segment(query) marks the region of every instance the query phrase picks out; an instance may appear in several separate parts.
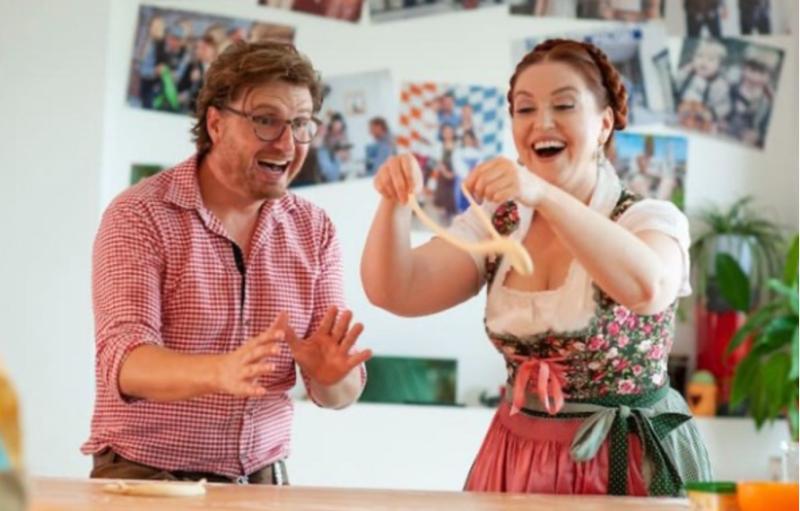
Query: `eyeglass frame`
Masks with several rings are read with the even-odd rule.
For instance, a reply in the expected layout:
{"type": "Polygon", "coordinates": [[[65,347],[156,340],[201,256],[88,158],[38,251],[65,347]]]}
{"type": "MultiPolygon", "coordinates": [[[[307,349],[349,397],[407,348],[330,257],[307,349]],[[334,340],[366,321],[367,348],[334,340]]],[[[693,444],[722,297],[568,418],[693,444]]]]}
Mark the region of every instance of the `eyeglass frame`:
{"type": "MultiPolygon", "coordinates": [[[[293,126],[293,124],[298,118],[283,120],[283,125],[279,133],[273,139],[266,139],[259,135],[252,113],[249,113],[227,106],[216,107],[221,110],[230,112],[237,115],[245,118],[250,122],[254,135],[260,140],[264,142],[272,142],[281,138],[286,129],[287,126],[293,126]]],[[[296,135],[294,129],[291,129],[292,137],[295,142],[299,144],[310,144],[319,132],[320,128],[323,124],[321,120],[313,116],[308,119],[313,123],[316,124],[316,130],[314,134],[309,140],[305,141],[298,140],[296,135]]],[[[277,119],[281,119],[279,116],[268,116],[277,119]]]]}

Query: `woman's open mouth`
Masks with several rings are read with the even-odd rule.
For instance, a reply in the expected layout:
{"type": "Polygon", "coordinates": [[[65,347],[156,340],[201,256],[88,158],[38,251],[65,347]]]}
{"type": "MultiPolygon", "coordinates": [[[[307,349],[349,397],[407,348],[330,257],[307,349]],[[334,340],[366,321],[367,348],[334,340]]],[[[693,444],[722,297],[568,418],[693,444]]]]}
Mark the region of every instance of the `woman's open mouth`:
{"type": "Polygon", "coordinates": [[[544,159],[555,157],[566,148],[566,144],[561,141],[553,139],[549,139],[547,140],[541,140],[534,143],[532,147],[537,156],[544,159]]]}

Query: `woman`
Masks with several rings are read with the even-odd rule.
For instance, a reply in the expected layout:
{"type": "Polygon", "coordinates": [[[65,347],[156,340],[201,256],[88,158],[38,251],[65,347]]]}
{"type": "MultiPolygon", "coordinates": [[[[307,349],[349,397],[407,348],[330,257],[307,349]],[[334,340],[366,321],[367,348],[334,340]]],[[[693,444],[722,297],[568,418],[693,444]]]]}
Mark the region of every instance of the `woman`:
{"type": "MultiPolygon", "coordinates": [[[[551,39],[539,45],[517,65],[508,94],[514,139],[521,167],[502,157],[480,164],[465,182],[470,192],[481,201],[497,229],[523,243],[535,266],[532,276],[517,274],[504,259],[471,256],[436,238],[412,251],[409,241],[410,212],[405,200],[419,182],[419,169],[407,155],[391,158],[376,174],[375,187],[383,197],[368,236],[360,270],[368,298],[378,306],[400,315],[415,316],[441,311],[471,298],[486,282],[488,291],[485,323],[489,337],[506,360],[509,374],[505,395],[467,479],[466,490],[589,494],[678,495],[683,481],[711,478],[706,451],[681,396],[669,388],[666,368],[677,298],[689,293],[688,224],[683,214],[669,202],[637,199],[624,190],[604,154],[611,144],[613,130],[626,127],[627,96],[619,75],[602,52],[590,44],[551,39]]],[[[449,232],[471,242],[490,238],[473,210],[456,218],[449,232]]]]}

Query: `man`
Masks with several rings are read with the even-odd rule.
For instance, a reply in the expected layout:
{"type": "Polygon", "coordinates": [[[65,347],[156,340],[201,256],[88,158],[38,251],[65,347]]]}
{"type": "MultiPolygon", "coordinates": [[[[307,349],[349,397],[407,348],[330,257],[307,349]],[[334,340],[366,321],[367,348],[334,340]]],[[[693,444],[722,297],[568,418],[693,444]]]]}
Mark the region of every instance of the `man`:
{"type": "Polygon", "coordinates": [[[351,350],[363,326],[350,326],[350,312],[337,313],[343,306],[342,261],[333,225],[322,210],[287,192],[287,186],[300,169],[319,124],[312,116],[321,109],[320,81],[309,61],[288,44],[273,42],[232,44],[211,66],[197,100],[195,135],[197,154],[173,168],[139,183],[116,198],[104,214],[94,247],[93,289],[96,329],[96,401],[91,434],[81,451],[94,456],[93,477],[177,479],[287,484],[284,459],[288,454],[293,406],[287,392],[295,384],[295,362],[299,367],[311,399],[323,407],[340,408],[358,399],[366,377],[362,364],[372,354],[351,350]]]}
{"type": "Polygon", "coordinates": [[[684,7],[686,20],[687,36],[695,38],[701,37],[702,27],[706,27],[709,33],[710,37],[717,38],[722,37],[721,28],[721,19],[727,18],[727,8],[724,0],[684,0],[684,7]]]}
{"type": "Polygon", "coordinates": [[[771,9],[770,0],[738,0],[739,9],[740,29],[742,35],[750,35],[755,31],[760,34],[771,34],[771,9]]]}
{"type": "Polygon", "coordinates": [[[365,168],[367,176],[373,176],[386,159],[395,154],[395,147],[393,138],[390,132],[388,124],[383,117],[373,117],[369,122],[369,132],[374,140],[365,147],[365,168]]]}

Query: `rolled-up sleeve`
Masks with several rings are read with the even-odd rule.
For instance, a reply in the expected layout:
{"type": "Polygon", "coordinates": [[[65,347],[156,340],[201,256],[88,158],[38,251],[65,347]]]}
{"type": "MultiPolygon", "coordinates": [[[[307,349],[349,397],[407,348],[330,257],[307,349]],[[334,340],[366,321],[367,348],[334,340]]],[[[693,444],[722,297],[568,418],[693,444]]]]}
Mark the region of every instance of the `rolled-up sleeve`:
{"type": "MultiPolygon", "coordinates": [[[[340,244],[333,224],[328,217],[324,215],[321,236],[319,261],[320,271],[315,287],[312,317],[305,337],[309,336],[319,327],[326,312],[330,307],[335,306],[341,311],[346,308],[344,295],[343,272],[343,261],[340,244]]],[[[304,383],[308,392],[309,398],[317,404],[320,404],[314,397],[309,384],[310,380],[306,374],[301,372],[304,383]]],[[[361,379],[361,390],[366,385],[366,369],[363,363],[359,368],[361,379]]]]}
{"type": "Polygon", "coordinates": [[[161,333],[161,277],[163,270],[163,259],[152,225],[148,225],[143,211],[137,211],[134,205],[123,203],[114,203],[105,213],[95,240],[93,253],[92,288],[95,322],[96,354],[96,368],[101,384],[107,387],[111,395],[124,402],[128,400],[120,393],[118,382],[121,367],[128,354],[134,349],[144,344],[162,345],[161,333]]]}

